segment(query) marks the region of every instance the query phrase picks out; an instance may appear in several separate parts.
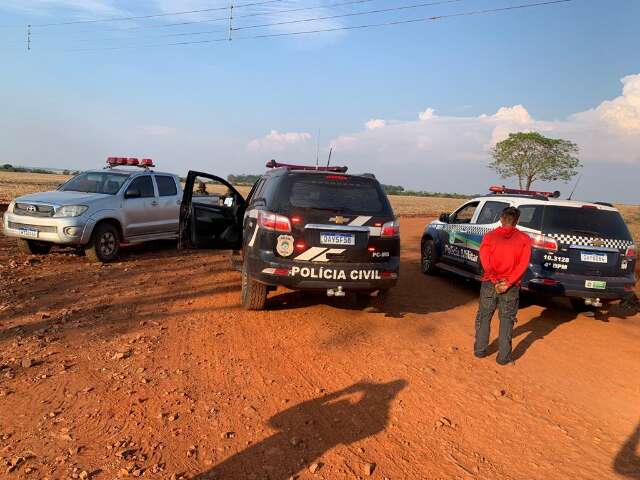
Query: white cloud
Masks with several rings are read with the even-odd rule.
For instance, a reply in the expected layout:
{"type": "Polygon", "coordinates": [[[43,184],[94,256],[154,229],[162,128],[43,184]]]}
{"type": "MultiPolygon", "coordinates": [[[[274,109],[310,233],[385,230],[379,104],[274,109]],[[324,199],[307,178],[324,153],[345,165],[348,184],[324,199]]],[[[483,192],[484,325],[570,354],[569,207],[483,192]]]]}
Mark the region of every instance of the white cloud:
{"type": "Polygon", "coordinates": [[[301,132],[290,132],[282,133],[272,129],[271,132],[265,136],[257,139],[251,140],[247,145],[247,150],[254,152],[260,151],[269,152],[267,151],[278,152],[283,151],[289,147],[309,142],[312,138],[311,133],[301,132]]]}
{"type": "Polygon", "coordinates": [[[372,130],[380,128],[384,128],[386,125],[386,121],[381,119],[373,119],[368,121],[365,125],[368,130],[372,130]]]}
{"type": "Polygon", "coordinates": [[[110,15],[118,15],[123,11],[117,8],[114,1],[106,0],[5,0],[0,5],[0,9],[9,10],[40,15],[57,13],[61,10],[75,14],[110,15]]]}
{"type": "Polygon", "coordinates": [[[424,121],[428,120],[434,117],[435,110],[432,108],[428,108],[422,112],[419,113],[419,120],[424,121]]]}

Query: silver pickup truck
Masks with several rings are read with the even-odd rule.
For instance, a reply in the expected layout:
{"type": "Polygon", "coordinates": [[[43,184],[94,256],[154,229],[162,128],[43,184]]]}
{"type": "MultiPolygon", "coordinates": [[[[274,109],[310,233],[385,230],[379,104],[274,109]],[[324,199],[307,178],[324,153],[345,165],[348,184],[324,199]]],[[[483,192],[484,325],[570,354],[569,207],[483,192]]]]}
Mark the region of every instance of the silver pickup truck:
{"type": "Polygon", "coordinates": [[[178,238],[180,207],[183,194],[179,178],[173,174],[156,172],[146,168],[106,168],[102,170],[86,171],[72,178],[54,191],[31,194],[19,197],[12,201],[3,217],[4,235],[17,238],[20,251],[31,254],[47,254],[53,245],[74,246],[82,248],[91,261],[110,262],[117,258],[121,245],[166,239],[178,238]]]}

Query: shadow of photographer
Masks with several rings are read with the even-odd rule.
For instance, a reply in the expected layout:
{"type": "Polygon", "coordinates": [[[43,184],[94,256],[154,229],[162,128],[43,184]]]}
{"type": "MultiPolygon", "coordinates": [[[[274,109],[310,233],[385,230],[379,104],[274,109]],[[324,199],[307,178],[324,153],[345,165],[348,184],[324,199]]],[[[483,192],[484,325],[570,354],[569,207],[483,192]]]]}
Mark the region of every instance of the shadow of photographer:
{"type": "Polygon", "coordinates": [[[301,403],[275,415],[267,423],[278,432],[263,440],[228,458],[209,470],[195,476],[197,480],[214,479],[218,480],[227,479],[233,480],[252,479],[286,480],[296,473],[316,462],[329,450],[339,445],[348,445],[382,432],[388,423],[391,402],[408,383],[403,380],[397,380],[380,384],[362,382],[332,393],[301,403]]]}

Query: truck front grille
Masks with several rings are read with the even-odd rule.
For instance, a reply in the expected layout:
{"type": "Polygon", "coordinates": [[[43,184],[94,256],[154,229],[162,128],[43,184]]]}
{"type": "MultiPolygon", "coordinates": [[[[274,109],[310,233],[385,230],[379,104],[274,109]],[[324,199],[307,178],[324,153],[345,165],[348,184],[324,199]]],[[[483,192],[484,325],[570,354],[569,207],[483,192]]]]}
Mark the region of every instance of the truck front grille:
{"type": "Polygon", "coordinates": [[[32,204],[22,203],[16,203],[13,212],[14,214],[23,216],[40,217],[52,217],[55,212],[54,207],[49,205],[32,204]]]}
{"type": "Polygon", "coordinates": [[[57,226],[48,226],[32,225],[14,222],[9,221],[7,226],[11,229],[16,229],[25,228],[29,229],[36,230],[43,233],[57,233],[57,226]]]}

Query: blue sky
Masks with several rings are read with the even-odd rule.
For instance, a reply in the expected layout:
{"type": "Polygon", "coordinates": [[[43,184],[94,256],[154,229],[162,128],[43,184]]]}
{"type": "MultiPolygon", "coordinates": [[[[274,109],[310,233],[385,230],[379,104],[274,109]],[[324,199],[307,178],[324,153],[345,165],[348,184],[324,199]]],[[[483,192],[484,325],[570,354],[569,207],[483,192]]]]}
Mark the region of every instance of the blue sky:
{"type": "MultiPolygon", "coordinates": [[[[638,60],[640,3],[633,0],[577,0],[561,4],[382,28],[263,39],[240,39],[247,36],[356,25],[534,3],[530,0],[467,0],[401,11],[234,31],[235,41],[196,45],[147,47],[143,45],[222,38],[227,34],[175,35],[227,28],[227,21],[166,26],[181,21],[199,21],[227,16],[226,11],[162,17],[154,19],[32,28],[32,51],[25,51],[23,25],[165,13],[227,6],[229,1],[4,0],[0,5],[0,54],[4,68],[0,80],[0,144],[3,163],[84,168],[96,167],[108,155],[154,156],[163,168],[181,173],[192,167],[223,174],[261,171],[264,161],[273,157],[290,161],[314,161],[318,129],[323,156],[334,145],[336,158],[358,170],[373,170],[382,181],[428,190],[476,192],[495,180],[486,167],[489,146],[512,131],[533,129],[578,141],[585,166],[581,189],[583,196],[603,195],[602,181],[619,186],[604,199],[640,203],[637,185],[640,176],[640,64],[638,60]]],[[[331,6],[348,0],[287,0],[260,6],[235,8],[235,15],[270,14],[233,20],[235,27],[329,16],[422,3],[418,0],[375,0],[355,5],[331,6]],[[281,11],[314,6],[307,11],[285,13],[281,11]]]]}

